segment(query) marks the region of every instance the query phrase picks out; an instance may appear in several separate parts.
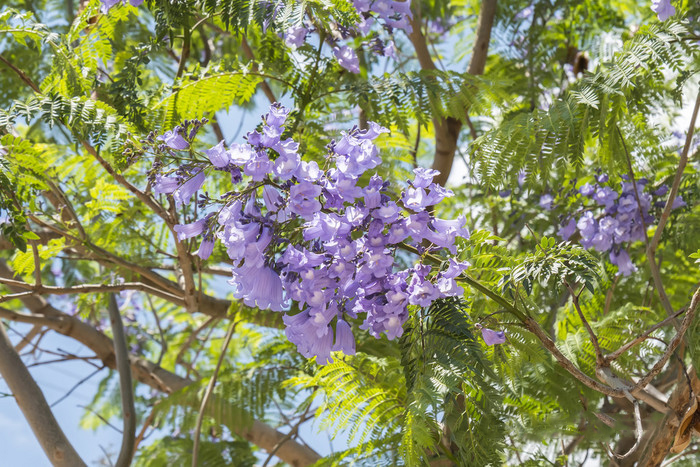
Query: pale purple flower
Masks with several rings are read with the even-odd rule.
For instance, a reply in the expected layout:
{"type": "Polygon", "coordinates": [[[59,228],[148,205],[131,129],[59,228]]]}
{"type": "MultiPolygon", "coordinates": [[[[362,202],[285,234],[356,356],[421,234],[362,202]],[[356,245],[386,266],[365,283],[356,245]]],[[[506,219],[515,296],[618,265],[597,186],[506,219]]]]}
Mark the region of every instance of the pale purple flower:
{"type": "Polygon", "coordinates": [[[577,221],[577,226],[583,238],[586,239],[592,238],[597,230],[597,224],[592,212],[588,211],[583,214],[583,216],[577,221]]]}
{"type": "Polygon", "coordinates": [[[268,174],[272,172],[273,164],[265,153],[258,153],[255,157],[246,163],[243,170],[244,174],[251,177],[253,181],[262,181],[268,174]]]}
{"type": "Polygon", "coordinates": [[[246,144],[242,145],[234,143],[231,146],[229,150],[229,158],[230,162],[236,165],[242,166],[246,164],[253,159],[255,154],[253,150],[250,146],[246,144]]]}
{"type": "Polygon", "coordinates": [[[676,13],[675,8],[671,4],[670,0],[652,0],[652,4],[651,9],[657,14],[659,21],[665,21],[676,13]]]}
{"type": "Polygon", "coordinates": [[[606,234],[600,231],[598,231],[593,237],[590,242],[591,246],[592,246],[597,250],[601,252],[608,251],[612,246],[613,242],[612,235],[606,234]]]}
{"type": "Polygon", "coordinates": [[[609,255],[611,263],[618,266],[618,275],[628,276],[633,273],[637,271],[637,267],[633,264],[627,251],[623,249],[616,253],[614,250],[610,251],[610,255],[609,255]]]}
{"type": "Polygon", "coordinates": [[[427,307],[431,305],[433,301],[439,298],[440,294],[439,290],[429,281],[422,278],[417,274],[414,274],[411,279],[408,289],[409,295],[409,304],[418,305],[422,307],[427,307]]]}
{"type": "Polygon", "coordinates": [[[228,282],[235,287],[234,297],[243,300],[246,305],[252,307],[257,307],[261,309],[270,309],[274,311],[283,311],[286,307],[286,303],[284,299],[283,287],[279,276],[275,271],[268,267],[262,267],[258,268],[250,267],[244,264],[243,266],[233,269],[233,278],[228,282]]]}
{"type": "Polygon", "coordinates": [[[376,21],[372,16],[367,18],[361,17],[361,21],[354,27],[362,36],[366,36],[369,32],[376,21]]]}
{"type": "Polygon", "coordinates": [[[153,192],[156,193],[171,194],[179,187],[180,183],[178,179],[170,177],[160,175],[156,175],[156,181],[153,187],[153,192]]]}
{"type": "Polygon", "coordinates": [[[174,226],[173,229],[177,234],[178,240],[182,241],[183,240],[199,235],[203,232],[207,222],[207,216],[192,223],[186,224],[179,224],[174,226]]]}
{"type": "Polygon", "coordinates": [[[605,188],[600,188],[594,193],[593,198],[598,204],[608,207],[612,206],[612,205],[618,197],[618,193],[613,190],[609,187],[603,187],[605,188]]]}
{"type": "Polygon", "coordinates": [[[587,182],[579,188],[579,193],[584,196],[588,197],[592,196],[595,192],[595,187],[587,182]]]}
{"type": "Polygon", "coordinates": [[[215,146],[207,150],[203,151],[207,156],[214,167],[221,168],[226,167],[229,163],[229,155],[224,146],[224,142],[223,140],[215,146]]]}
{"type": "Polygon", "coordinates": [[[187,205],[192,196],[196,192],[202,187],[205,181],[205,176],[204,171],[200,170],[197,174],[187,180],[173,192],[173,196],[176,201],[176,204],[181,205],[187,205]]]}
{"type": "Polygon", "coordinates": [[[679,194],[674,199],[671,208],[673,210],[686,206],[686,203],[679,194]]]}
{"type": "Polygon", "coordinates": [[[669,188],[667,185],[661,185],[659,188],[651,193],[655,196],[663,196],[668,192],[669,188]]]}
{"type": "Polygon", "coordinates": [[[120,0],[100,0],[102,4],[100,9],[103,14],[107,14],[110,9],[119,3],[120,0]]]}
{"type": "Polygon", "coordinates": [[[196,254],[198,256],[203,260],[206,260],[212,254],[215,244],[214,240],[208,239],[203,239],[196,254]]]}
{"type": "Polygon", "coordinates": [[[572,217],[568,222],[559,229],[558,233],[561,238],[566,241],[576,232],[577,224],[575,220],[572,217]]]}
{"type": "Polygon", "coordinates": [[[177,127],[175,130],[171,130],[166,132],[162,135],[158,136],[156,139],[163,141],[167,146],[173,149],[178,150],[183,150],[188,148],[189,144],[180,134],[177,127]]]}
{"type": "Polygon", "coordinates": [[[418,167],[413,170],[415,177],[412,183],[413,186],[417,188],[427,188],[432,184],[434,177],[440,174],[440,172],[436,170],[427,168],[418,167]]]}
{"type": "Polygon", "coordinates": [[[309,182],[303,181],[298,184],[291,187],[289,199],[289,207],[290,211],[305,218],[310,218],[321,209],[321,203],[316,199],[321,193],[321,187],[309,182]]]}
{"type": "Polygon", "coordinates": [[[304,44],[307,35],[309,31],[303,27],[290,27],[285,33],[284,37],[285,43],[288,47],[293,48],[297,48],[304,44]]]}
{"type": "Polygon", "coordinates": [[[353,355],[356,353],[355,346],[355,340],[350,326],[345,320],[338,319],[336,326],[335,343],[332,348],[333,351],[341,351],[347,355],[353,355]]]}
{"type": "Polygon", "coordinates": [[[333,52],[340,66],[352,73],[358,74],[360,72],[359,63],[359,59],[355,51],[349,46],[346,45],[341,47],[334,47],[333,52]]]}
{"type": "Polygon", "coordinates": [[[389,57],[395,59],[396,61],[397,57],[397,52],[395,44],[393,41],[389,41],[387,45],[383,48],[383,54],[385,57],[389,57]]]}
{"type": "Polygon", "coordinates": [[[494,345],[506,343],[506,339],[504,331],[495,331],[484,327],[480,327],[481,331],[484,342],[489,346],[494,345]]]}
{"type": "Polygon", "coordinates": [[[540,197],[539,204],[539,206],[543,209],[547,210],[551,210],[552,208],[552,204],[554,199],[552,195],[550,194],[545,194],[540,197]]]}

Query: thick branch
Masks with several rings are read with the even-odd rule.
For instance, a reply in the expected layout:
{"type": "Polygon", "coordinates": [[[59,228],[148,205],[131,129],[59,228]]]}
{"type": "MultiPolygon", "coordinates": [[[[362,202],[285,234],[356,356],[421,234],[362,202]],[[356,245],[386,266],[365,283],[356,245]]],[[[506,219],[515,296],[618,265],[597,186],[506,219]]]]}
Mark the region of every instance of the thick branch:
{"type": "Polygon", "coordinates": [[[65,436],[52,413],[50,408],[42,392],[17,353],[13,347],[5,331],[4,327],[0,322],[0,374],[12,392],[18,405],[47,456],[53,465],[59,467],[77,467],[86,465],[65,436]]]}
{"type": "MultiPolygon", "coordinates": [[[[444,185],[449,177],[453,163],[459,136],[462,125],[461,121],[451,117],[434,119],[435,135],[435,154],[432,168],[441,172],[435,179],[436,183],[444,185]]],[[[472,57],[467,72],[473,75],[479,75],[483,74],[488,53],[488,47],[496,12],[497,0],[482,0],[472,57]]],[[[419,13],[414,12],[413,31],[409,36],[417,55],[419,63],[423,69],[430,70],[436,69],[428,48],[426,39],[421,30],[421,19],[419,13]]],[[[469,110],[465,109],[465,116],[469,110]]]]}
{"type": "MultiPolygon", "coordinates": [[[[37,295],[28,295],[21,299],[25,307],[35,315],[42,318],[41,324],[81,343],[94,352],[106,366],[116,370],[116,363],[113,342],[109,337],[77,318],[66,314],[58,310],[37,295]]],[[[191,379],[181,377],[147,360],[130,355],[129,359],[132,372],[136,380],[162,392],[171,393],[179,390],[193,383],[191,379]]],[[[232,432],[269,452],[284,441],[285,435],[262,422],[255,420],[248,426],[241,425],[227,426],[232,432]]],[[[313,464],[320,459],[319,455],[311,449],[294,441],[286,441],[278,449],[276,456],[290,465],[302,467],[313,464]]],[[[216,411],[208,408],[207,415],[217,417],[216,411]]],[[[209,408],[218,406],[212,398],[209,408]]]]}
{"type": "Polygon", "coordinates": [[[131,463],[134,453],[136,425],[136,417],[131,372],[129,357],[123,324],[115,296],[112,292],[109,296],[109,303],[108,307],[111,325],[114,337],[115,359],[119,377],[123,424],[122,440],[120,452],[114,467],[128,467],[131,463]]]}

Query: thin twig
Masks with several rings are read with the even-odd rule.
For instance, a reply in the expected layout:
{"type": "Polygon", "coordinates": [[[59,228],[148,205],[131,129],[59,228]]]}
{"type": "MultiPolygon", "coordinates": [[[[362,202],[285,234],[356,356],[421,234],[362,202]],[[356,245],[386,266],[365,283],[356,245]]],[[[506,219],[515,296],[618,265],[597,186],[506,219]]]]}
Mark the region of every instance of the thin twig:
{"type": "Polygon", "coordinates": [[[161,363],[164,356],[167,351],[168,347],[167,343],[158,314],[152,302],[150,295],[146,294],[146,297],[155,320],[159,333],[161,349],[156,365],[160,366],[161,363]]]}
{"type": "Polygon", "coordinates": [[[197,467],[197,462],[201,431],[206,406],[212,393],[217,380],[220,369],[226,354],[227,349],[234,333],[238,321],[233,317],[225,338],[215,370],[209,382],[202,400],[196,422],[196,427],[194,435],[194,443],[192,457],[192,467],[197,467]]]}
{"type": "Polygon", "coordinates": [[[122,430],[117,427],[113,425],[104,417],[91,408],[87,406],[81,405],[77,405],[77,407],[84,409],[88,411],[94,415],[104,423],[111,428],[121,434],[123,434],[122,430]]]}
{"type": "Polygon", "coordinates": [[[608,363],[620,357],[625,352],[632,347],[647,339],[650,334],[656,330],[674,320],[686,310],[681,308],[681,310],[653,326],[647,330],[642,334],[633,340],[625,344],[616,350],[605,356],[604,358],[608,363]]]}
{"type": "Polygon", "coordinates": [[[568,281],[564,281],[565,284],[571,295],[573,303],[580,319],[585,327],[588,334],[595,349],[597,365],[605,365],[605,360],[603,356],[597,336],[591,327],[581,309],[578,298],[578,294],[576,294],[571,286],[568,281]]]}
{"type": "Polygon", "coordinates": [[[698,115],[700,108],[700,92],[698,92],[693,113],[691,117],[684,147],[681,154],[678,168],[676,172],[668,198],[654,234],[647,248],[647,255],[656,289],[659,294],[662,304],[669,315],[673,313],[673,309],[663,287],[658,265],[656,263],[655,254],[665,227],[670,215],[674,201],[678,193],[683,173],[688,161],[688,155],[692,141],[698,115]]]}
{"type": "Polygon", "coordinates": [[[61,397],[51,404],[50,407],[54,407],[71,395],[76,389],[105,368],[105,366],[103,365],[79,381],[72,387],[61,397]]]}

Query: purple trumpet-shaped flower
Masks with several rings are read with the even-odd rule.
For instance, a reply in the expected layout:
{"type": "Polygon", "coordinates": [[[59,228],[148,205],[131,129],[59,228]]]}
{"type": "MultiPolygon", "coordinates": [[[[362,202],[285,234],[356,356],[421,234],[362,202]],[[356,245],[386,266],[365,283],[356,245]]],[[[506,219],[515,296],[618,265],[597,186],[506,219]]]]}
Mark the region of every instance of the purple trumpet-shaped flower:
{"type": "Polygon", "coordinates": [[[214,167],[221,168],[226,167],[230,162],[228,153],[224,147],[224,143],[223,139],[220,143],[208,150],[203,151],[207,156],[214,167]]]}
{"type": "Polygon", "coordinates": [[[420,167],[413,170],[415,177],[412,183],[414,187],[419,188],[425,188],[429,187],[432,183],[435,176],[439,175],[439,171],[432,169],[424,168],[420,167]]]}
{"type": "Polygon", "coordinates": [[[577,225],[576,221],[571,217],[568,222],[559,229],[558,233],[561,238],[566,241],[576,232],[577,225]]]}
{"type": "Polygon", "coordinates": [[[100,9],[103,14],[107,14],[110,9],[119,3],[120,0],[100,0],[102,4],[100,9]]]}
{"type": "Polygon", "coordinates": [[[228,282],[235,287],[234,297],[243,300],[246,305],[252,307],[257,307],[261,309],[270,309],[273,311],[283,311],[286,307],[282,283],[278,274],[273,270],[266,266],[257,268],[244,265],[233,269],[233,278],[228,282]]]}
{"type": "Polygon", "coordinates": [[[205,181],[205,174],[201,169],[197,174],[190,178],[173,192],[173,196],[176,201],[176,204],[181,205],[188,204],[192,196],[196,192],[202,187],[205,181]]]}
{"type": "Polygon", "coordinates": [[[202,234],[206,225],[208,218],[204,217],[192,223],[186,224],[181,224],[175,225],[173,229],[177,234],[178,240],[182,241],[183,240],[202,234]]]}
{"type": "Polygon", "coordinates": [[[622,249],[618,252],[613,251],[615,250],[610,251],[610,260],[612,264],[618,266],[618,275],[628,276],[637,271],[637,268],[631,260],[629,255],[626,250],[622,249]]]}
{"type": "Polygon", "coordinates": [[[163,141],[166,145],[172,149],[179,150],[183,150],[189,148],[189,143],[181,136],[179,132],[179,128],[165,132],[163,135],[158,136],[157,139],[163,141]]]}
{"type": "Polygon", "coordinates": [[[284,40],[286,45],[291,48],[297,48],[304,44],[307,35],[309,31],[303,27],[291,27],[285,32],[284,36],[284,40]]]}
{"type": "Polygon", "coordinates": [[[243,144],[244,145],[233,143],[229,150],[229,158],[230,162],[236,165],[243,166],[253,159],[255,153],[249,145],[243,144]]]}
{"type": "Polygon", "coordinates": [[[686,202],[684,201],[680,195],[679,195],[675,197],[671,206],[672,211],[673,210],[686,206],[686,202]]]}
{"type": "Polygon", "coordinates": [[[480,328],[484,342],[489,346],[494,345],[501,344],[505,343],[506,339],[504,331],[495,331],[488,328],[483,327],[479,325],[478,328],[480,328]]]}
{"type": "Polygon", "coordinates": [[[651,9],[657,14],[659,21],[665,21],[676,13],[675,7],[672,6],[670,0],[652,0],[652,4],[651,9]]]}
{"type": "Polygon", "coordinates": [[[543,209],[547,210],[551,210],[553,207],[553,203],[554,197],[550,194],[545,194],[540,197],[539,204],[539,206],[543,209]]]}
{"type": "Polygon", "coordinates": [[[207,260],[212,253],[215,245],[214,239],[203,239],[196,254],[198,256],[203,260],[207,260]]]}
{"type": "Polygon", "coordinates": [[[336,47],[332,50],[337,60],[339,65],[348,71],[352,73],[358,74],[360,72],[359,63],[359,59],[355,51],[349,46],[346,45],[341,47],[336,47]]]}
{"type": "Polygon", "coordinates": [[[595,192],[595,187],[588,183],[586,183],[580,187],[578,191],[582,195],[588,197],[592,196],[595,192]]]}
{"type": "Polygon", "coordinates": [[[156,181],[153,187],[154,194],[155,193],[171,194],[179,187],[180,183],[178,179],[170,177],[160,175],[156,175],[156,181]]]}
{"type": "Polygon", "coordinates": [[[355,341],[350,324],[339,318],[336,325],[335,343],[332,348],[333,351],[341,351],[347,355],[353,355],[356,353],[355,346],[355,341]]]}
{"type": "Polygon", "coordinates": [[[289,203],[289,207],[290,211],[306,219],[312,218],[314,214],[319,212],[321,208],[321,203],[316,199],[321,193],[321,187],[309,182],[302,181],[298,184],[292,186],[290,190],[289,203]]]}

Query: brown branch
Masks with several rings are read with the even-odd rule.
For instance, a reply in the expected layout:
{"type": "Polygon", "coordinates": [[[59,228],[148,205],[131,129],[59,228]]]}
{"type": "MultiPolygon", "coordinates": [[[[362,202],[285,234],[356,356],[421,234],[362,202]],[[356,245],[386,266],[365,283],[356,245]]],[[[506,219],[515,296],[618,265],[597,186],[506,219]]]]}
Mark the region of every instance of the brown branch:
{"type": "Polygon", "coordinates": [[[196,421],[196,426],[194,436],[194,440],[192,456],[192,467],[197,467],[197,463],[202,424],[205,410],[214,390],[222,364],[224,359],[229,345],[236,328],[237,322],[234,315],[226,334],[214,372],[208,384],[202,399],[196,421]]]}
{"type": "Polygon", "coordinates": [[[129,467],[133,458],[136,426],[136,416],[131,371],[126,339],[122,320],[115,296],[112,292],[109,296],[108,312],[114,339],[114,346],[116,365],[119,377],[120,392],[123,424],[122,439],[119,455],[114,467],[129,467]]]}
{"type": "Polygon", "coordinates": [[[571,295],[573,303],[580,319],[584,325],[594,347],[596,355],[596,361],[597,365],[605,365],[605,360],[603,356],[597,336],[594,332],[584,315],[580,307],[578,294],[573,289],[569,283],[565,280],[565,284],[571,295]]]}
{"type": "MultiPolygon", "coordinates": [[[[98,358],[109,368],[116,369],[113,343],[111,339],[90,325],[73,316],[68,315],[56,309],[41,297],[36,295],[23,298],[24,305],[34,314],[52,319],[44,321],[45,326],[76,340],[95,353],[98,358]]],[[[134,377],[137,381],[168,394],[180,390],[193,383],[192,379],[184,378],[166,370],[150,361],[130,355],[129,359],[134,377]]],[[[255,420],[248,425],[233,425],[227,426],[232,432],[267,451],[271,451],[286,436],[265,423],[255,420]]],[[[276,456],[290,465],[301,466],[310,466],[320,459],[319,455],[311,449],[298,443],[291,441],[281,446],[276,456]]],[[[217,417],[216,411],[208,409],[208,416],[217,417]]]]}
{"type": "Polygon", "coordinates": [[[36,438],[52,464],[57,467],[77,467],[86,465],[70,443],[57,422],[41,390],[14,349],[5,331],[4,327],[0,322],[0,374],[12,393],[19,407],[30,426],[36,438]]]}
{"type": "MultiPolygon", "coordinates": [[[[435,153],[432,168],[441,172],[435,179],[436,183],[444,185],[449,177],[452,167],[462,124],[460,120],[451,117],[434,119],[435,135],[435,153]]],[[[497,0],[482,0],[473,52],[467,71],[471,75],[480,75],[484,73],[491,33],[494,22],[497,4],[497,0]]],[[[419,11],[414,11],[414,17],[412,21],[413,32],[408,36],[414,47],[421,68],[427,70],[437,70],[429,51],[426,38],[421,29],[422,23],[419,11]]],[[[466,115],[469,109],[464,109],[466,115]]]]}
{"type": "Polygon", "coordinates": [[[605,361],[608,363],[620,357],[621,355],[632,347],[647,339],[650,334],[656,330],[673,321],[686,310],[683,309],[670,316],[648,329],[642,334],[604,357],[605,361]]]}
{"type": "MultiPolygon", "coordinates": [[[[0,276],[0,283],[29,291],[34,294],[41,295],[59,295],[80,294],[95,293],[118,292],[124,290],[136,290],[149,293],[174,303],[178,303],[184,307],[184,301],[178,297],[174,296],[152,286],[138,282],[130,282],[119,284],[85,284],[69,287],[45,286],[40,284],[34,285],[21,281],[6,278],[0,276]]],[[[0,296],[0,303],[16,298],[20,298],[26,293],[22,292],[23,293],[0,296]]]]}
{"type": "MultiPolygon", "coordinates": [[[[244,54],[248,60],[254,61],[255,59],[254,54],[245,36],[241,36],[241,44],[244,54]]],[[[261,88],[271,104],[277,102],[277,100],[274,94],[267,81],[263,80],[261,83],[261,88]]],[[[254,72],[258,72],[258,66],[254,62],[252,68],[254,72]]]]}
{"type": "Polygon", "coordinates": [[[30,79],[28,75],[14,65],[8,60],[0,54],[0,60],[7,66],[28,86],[37,93],[41,94],[40,88],[30,79]]]}
{"type": "Polygon", "coordinates": [[[655,255],[664,229],[669,218],[673,203],[679,190],[682,176],[688,161],[688,156],[693,137],[699,110],[700,110],[700,92],[698,92],[693,112],[691,117],[684,147],[681,154],[678,168],[676,172],[668,198],[653,237],[649,243],[647,249],[647,255],[655,286],[659,295],[662,304],[669,315],[673,314],[673,308],[665,292],[655,255]]]}

